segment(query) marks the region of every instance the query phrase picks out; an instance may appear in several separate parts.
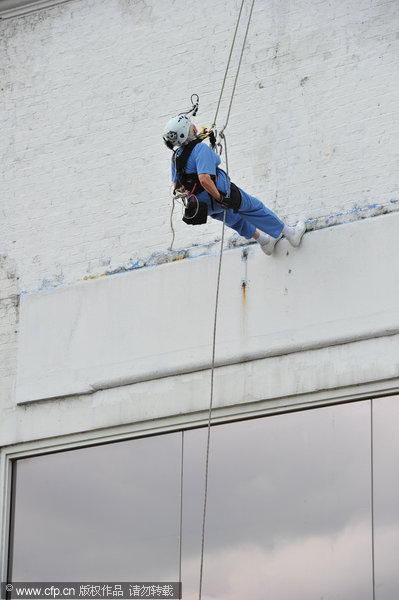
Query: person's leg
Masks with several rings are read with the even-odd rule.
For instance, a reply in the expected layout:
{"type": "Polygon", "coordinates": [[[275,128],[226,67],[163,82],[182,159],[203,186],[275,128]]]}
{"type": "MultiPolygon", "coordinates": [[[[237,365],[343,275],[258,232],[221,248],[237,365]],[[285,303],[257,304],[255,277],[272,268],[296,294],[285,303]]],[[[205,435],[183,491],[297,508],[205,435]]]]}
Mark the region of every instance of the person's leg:
{"type": "Polygon", "coordinates": [[[241,189],[242,201],[239,213],[246,220],[256,226],[256,231],[253,238],[260,244],[262,249],[266,254],[271,255],[277,242],[281,237],[285,236],[293,247],[298,247],[306,230],[306,224],[300,221],[294,228],[287,225],[274,213],[264,205],[260,200],[255,197],[251,196],[241,189]]]}
{"type": "MultiPolygon", "coordinates": [[[[226,218],[225,222],[227,226],[233,229],[242,236],[248,239],[253,238],[256,232],[256,227],[241,216],[237,213],[235,213],[231,210],[226,210],[226,218]]],[[[211,214],[211,217],[220,221],[223,221],[223,212],[219,213],[211,214]]]]}
{"type": "Polygon", "coordinates": [[[284,223],[278,216],[269,209],[257,198],[246,193],[244,190],[240,189],[242,200],[238,215],[242,215],[243,219],[254,225],[259,230],[275,238],[279,238],[284,228],[284,223]]]}
{"type": "MultiPolygon", "coordinates": [[[[235,213],[231,210],[226,210],[226,225],[238,232],[239,234],[247,239],[255,239],[265,254],[271,255],[278,240],[285,235],[292,245],[298,247],[306,227],[304,223],[300,223],[294,228],[287,226],[269,209],[262,204],[259,200],[240,189],[242,196],[242,202],[239,212],[235,213]]],[[[223,212],[212,214],[212,218],[223,221],[223,212]]]]}
{"type": "MultiPolygon", "coordinates": [[[[240,215],[235,213],[231,210],[226,210],[226,219],[225,221],[226,225],[233,229],[242,236],[248,239],[255,239],[259,244],[263,252],[268,255],[272,254],[275,245],[280,238],[274,238],[260,231],[252,224],[247,221],[240,215]]],[[[223,213],[218,213],[211,215],[213,218],[223,222],[223,213]]]]}

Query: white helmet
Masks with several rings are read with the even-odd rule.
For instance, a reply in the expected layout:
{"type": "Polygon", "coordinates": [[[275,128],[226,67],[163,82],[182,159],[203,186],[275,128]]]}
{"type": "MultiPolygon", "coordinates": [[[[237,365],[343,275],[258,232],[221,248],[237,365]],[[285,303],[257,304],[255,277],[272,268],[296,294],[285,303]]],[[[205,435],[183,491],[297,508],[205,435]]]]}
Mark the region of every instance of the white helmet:
{"type": "Polygon", "coordinates": [[[175,146],[182,146],[186,142],[189,135],[191,124],[191,120],[185,114],[181,114],[174,117],[168,121],[165,127],[163,135],[163,139],[167,146],[171,148],[175,146]]]}

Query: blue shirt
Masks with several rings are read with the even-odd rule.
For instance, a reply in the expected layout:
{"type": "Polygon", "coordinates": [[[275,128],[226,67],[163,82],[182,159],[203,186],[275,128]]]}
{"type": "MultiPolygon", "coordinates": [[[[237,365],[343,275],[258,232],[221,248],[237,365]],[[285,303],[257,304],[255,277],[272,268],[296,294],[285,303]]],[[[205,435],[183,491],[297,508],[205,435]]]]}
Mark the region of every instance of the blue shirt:
{"type": "MultiPolygon", "coordinates": [[[[203,142],[195,145],[187,161],[186,168],[186,173],[208,174],[216,177],[216,188],[226,194],[227,186],[227,175],[219,166],[221,160],[219,155],[215,152],[206,144],[203,142]]],[[[197,195],[198,200],[205,201],[211,207],[209,194],[205,191],[197,195]]],[[[172,157],[172,180],[174,184],[177,180],[177,175],[172,157]]],[[[213,213],[223,212],[222,208],[215,201],[213,213]]],[[[178,154],[182,152],[183,148],[179,149],[178,154]]]]}

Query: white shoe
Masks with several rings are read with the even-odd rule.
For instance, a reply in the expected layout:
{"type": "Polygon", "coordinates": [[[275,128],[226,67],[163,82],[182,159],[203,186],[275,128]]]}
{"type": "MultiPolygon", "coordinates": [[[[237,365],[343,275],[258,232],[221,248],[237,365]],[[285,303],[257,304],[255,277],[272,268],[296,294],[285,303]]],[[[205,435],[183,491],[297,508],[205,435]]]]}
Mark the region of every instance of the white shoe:
{"type": "Polygon", "coordinates": [[[298,247],[300,244],[303,236],[306,231],[306,225],[303,221],[299,221],[295,227],[293,228],[295,233],[291,236],[287,238],[290,244],[294,247],[298,247]]]}
{"type": "Polygon", "coordinates": [[[277,238],[274,238],[270,236],[268,236],[268,240],[264,243],[262,244],[258,244],[260,245],[262,250],[265,254],[269,256],[273,254],[274,248],[281,236],[277,238]]]}

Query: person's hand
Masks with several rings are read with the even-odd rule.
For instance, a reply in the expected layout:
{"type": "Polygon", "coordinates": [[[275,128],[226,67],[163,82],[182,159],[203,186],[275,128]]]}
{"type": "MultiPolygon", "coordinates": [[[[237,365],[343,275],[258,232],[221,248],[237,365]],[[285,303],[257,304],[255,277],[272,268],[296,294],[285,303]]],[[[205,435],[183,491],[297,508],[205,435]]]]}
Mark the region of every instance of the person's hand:
{"type": "Polygon", "coordinates": [[[220,199],[215,201],[224,209],[227,210],[233,208],[233,204],[231,198],[219,190],[220,199]]]}
{"type": "Polygon", "coordinates": [[[187,192],[187,190],[185,190],[184,186],[180,186],[179,188],[175,187],[173,191],[174,196],[175,195],[182,194],[186,194],[187,192]]]}

